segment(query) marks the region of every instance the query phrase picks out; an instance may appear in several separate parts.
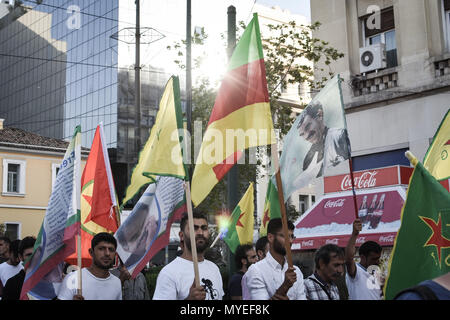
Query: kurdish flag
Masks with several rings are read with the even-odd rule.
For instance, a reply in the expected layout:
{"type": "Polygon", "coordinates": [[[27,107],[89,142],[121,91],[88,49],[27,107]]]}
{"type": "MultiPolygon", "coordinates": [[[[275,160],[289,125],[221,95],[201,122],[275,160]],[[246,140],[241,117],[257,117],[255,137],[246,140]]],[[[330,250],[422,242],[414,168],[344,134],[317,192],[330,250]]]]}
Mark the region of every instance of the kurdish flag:
{"type": "Polygon", "coordinates": [[[438,180],[450,179],[450,110],[448,110],[441,123],[425,156],[423,162],[424,167],[438,180]]]}
{"type": "Polygon", "coordinates": [[[76,245],[76,235],[79,234],[80,224],[80,192],[81,136],[81,127],[77,126],[71,141],[66,152],[55,182],[43,222],[35,244],[32,256],[27,261],[25,265],[26,273],[21,293],[21,299],[27,299],[29,292],[30,298],[41,299],[53,299],[57,294],[55,289],[52,283],[62,281],[62,263],[64,259],[75,251],[76,245]]]}
{"type": "Polygon", "coordinates": [[[122,201],[122,206],[130,200],[140,191],[142,187],[155,180],[153,175],[158,175],[171,176],[185,179],[185,169],[183,165],[182,148],[179,139],[183,138],[179,136],[183,129],[183,121],[180,100],[179,78],[174,76],[169,79],[161,99],[155,123],[151,130],[150,135],[143,149],[140,153],[138,163],[132,173],[131,182],[126,191],[126,195],[122,201]]]}
{"type": "Polygon", "coordinates": [[[213,188],[233,166],[242,155],[245,149],[275,143],[275,139],[270,108],[265,68],[257,14],[255,13],[235,49],[229,63],[227,72],[218,93],[203,140],[194,171],[192,181],[192,201],[196,207],[203,201],[213,188]]]}
{"type": "MultiPolygon", "coordinates": [[[[103,126],[101,122],[97,127],[91,149],[81,179],[81,247],[82,267],[86,267],[90,266],[92,259],[89,253],[89,248],[91,248],[91,240],[97,233],[104,232],[114,233],[118,228],[119,225],[116,210],[118,206],[109,158],[104,137],[103,126]]],[[[78,251],[68,257],[65,261],[73,265],[77,265],[77,259],[78,251]]]]}
{"type": "Polygon", "coordinates": [[[400,228],[397,235],[389,263],[389,271],[384,290],[386,299],[393,299],[398,292],[405,289],[416,285],[425,280],[429,280],[450,272],[450,195],[423,166],[416,158],[415,168],[411,177],[406,200],[402,211],[400,228]]]}
{"type": "Polygon", "coordinates": [[[264,207],[263,213],[263,217],[261,219],[261,224],[259,232],[260,236],[264,236],[267,235],[267,230],[268,222],[272,219],[277,218],[281,218],[281,209],[279,201],[278,192],[276,187],[276,183],[273,180],[273,178],[271,178],[268,185],[264,207]]]}
{"type": "Polygon", "coordinates": [[[139,161],[133,173],[131,184],[127,191],[127,198],[134,197],[134,192],[138,192],[143,184],[150,182],[146,189],[128,217],[120,226],[114,235],[118,242],[117,253],[134,279],[154,255],[169,244],[170,230],[173,221],[178,220],[186,210],[186,204],[184,184],[187,178],[181,146],[183,127],[181,115],[180,90],[178,77],[172,76],[168,82],[162,97],[155,124],[151,130],[151,134],[140,156],[139,161]]]}
{"type": "Polygon", "coordinates": [[[237,206],[232,213],[231,218],[231,223],[228,229],[227,236],[223,239],[227,244],[232,252],[235,253],[236,249],[239,245],[244,244],[253,243],[254,211],[254,192],[253,183],[251,183],[249,187],[237,206]]]}

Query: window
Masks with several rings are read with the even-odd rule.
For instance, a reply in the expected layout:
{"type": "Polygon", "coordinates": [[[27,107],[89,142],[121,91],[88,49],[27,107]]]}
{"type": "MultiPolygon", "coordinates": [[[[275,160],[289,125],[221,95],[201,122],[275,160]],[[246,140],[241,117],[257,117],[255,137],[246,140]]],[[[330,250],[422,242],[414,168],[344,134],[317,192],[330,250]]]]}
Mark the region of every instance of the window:
{"type": "Polygon", "coordinates": [[[307,203],[308,201],[308,195],[299,195],[299,210],[300,214],[304,214],[306,211],[308,207],[307,203]]]}
{"type": "Polygon", "coordinates": [[[6,228],[5,231],[5,236],[6,236],[12,241],[19,239],[20,239],[20,223],[13,223],[7,222],[5,223],[4,223],[6,228]]]}
{"type": "Polygon", "coordinates": [[[387,68],[397,67],[398,63],[397,54],[396,37],[394,16],[394,12],[393,7],[390,7],[381,11],[381,19],[380,28],[368,28],[367,24],[367,20],[372,15],[365,16],[361,18],[363,24],[364,40],[364,45],[368,46],[380,43],[385,43],[386,52],[387,68]]]}
{"type": "Polygon", "coordinates": [[[56,177],[58,173],[60,168],[60,164],[57,164],[53,163],[52,166],[52,190],[53,188],[53,187],[56,181],[56,177]]]}
{"type": "Polygon", "coordinates": [[[4,159],[3,162],[3,194],[10,195],[16,194],[19,195],[25,195],[25,181],[26,163],[27,162],[23,161],[4,159]]]}
{"type": "Polygon", "coordinates": [[[446,43],[446,47],[447,51],[450,51],[450,0],[443,0],[442,2],[444,19],[443,20],[444,30],[444,34],[446,43]]]}

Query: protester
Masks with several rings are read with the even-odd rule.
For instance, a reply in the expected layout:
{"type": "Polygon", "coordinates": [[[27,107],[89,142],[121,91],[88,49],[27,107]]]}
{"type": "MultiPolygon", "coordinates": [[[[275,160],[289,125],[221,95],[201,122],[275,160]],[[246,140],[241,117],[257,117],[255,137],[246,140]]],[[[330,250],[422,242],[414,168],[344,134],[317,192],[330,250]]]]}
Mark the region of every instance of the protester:
{"type": "MultiPolygon", "coordinates": [[[[25,277],[25,272],[22,268],[16,275],[12,277],[6,282],[3,292],[2,300],[19,300],[22,287],[25,277]]],[[[20,241],[18,249],[18,256],[21,261],[24,262],[32,256],[34,245],[37,238],[29,236],[30,237],[26,237],[20,241]]]]}
{"type": "Polygon", "coordinates": [[[112,270],[111,269],[111,273],[116,276],[121,280],[122,288],[122,296],[123,300],[150,300],[149,292],[145,276],[142,272],[139,272],[136,277],[132,279],[130,274],[122,262],[118,267],[112,270]]]}
{"type": "Polygon", "coordinates": [[[266,255],[269,250],[269,243],[267,237],[268,236],[264,236],[260,238],[259,238],[256,243],[255,246],[256,252],[258,256],[259,261],[260,260],[264,259],[266,255]]]}
{"type": "Polygon", "coordinates": [[[19,255],[18,255],[20,240],[15,240],[10,243],[9,250],[9,259],[1,264],[0,265],[0,298],[3,294],[3,290],[6,283],[10,278],[14,276],[22,270],[24,266],[20,262],[19,255]]]}
{"type": "Polygon", "coordinates": [[[196,288],[192,252],[187,213],[182,218],[180,224],[180,241],[183,245],[183,252],[181,256],[176,258],[162,269],[158,276],[153,299],[158,300],[221,300],[224,294],[221,274],[218,267],[212,262],[204,258],[204,253],[208,246],[210,234],[208,228],[207,216],[202,212],[194,210],[193,215],[193,221],[198,263],[199,276],[202,286],[196,288]]]}
{"type": "Polygon", "coordinates": [[[228,292],[231,300],[242,300],[243,292],[241,283],[244,275],[252,264],[258,261],[258,258],[256,254],[255,250],[251,244],[245,244],[237,246],[235,253],[235,262],[237,273],[233,274],[229,282],[228,288],[228,292]]]}
{"type": "MultiPolygon", "coordinates": [[[[286,253],[285,246],[285,236],[282,230],[282,222],[280,218],[274,218],[268,223],[267,236],[270,248],[265,258],[250,266],[246,274],[246,284],[249,291],[249,299],[254,300],[306,300],[304,285],[303,280],[303,275],[299,268],[295,266],[289,268],[285,257],[286,253]]],[[[289,220],[288,224],[289,234],[289,244],[292,245],[294,226],[289,220]]]]}
{"type": "Polygon", "coordinates": [[[420,283],[416,286],[406,289],[402,291],[396,295],[395,300],[450,300],[450,272],[447,273],[432,280],[427,280],[420,283]]]}
{"type": "Polygon", "coordinates": [[[89,251],[92,258],[92,263],[90,267],[86,268],[82,268],[82,295],[77,295],[78,281],[78,271],[69,273],[64,279],[58,295],[58,300],[122,300],[122,294],[121,281],[115,276],[108,271],[113,265],[116,254],[117,242],[113,235],[104,232],[98,234],[93,237],[89,251]]]}
{"type": "Polygon", "coordinates": [[[378,284],[374,275],[369,273],[368,270],[369,266],[379,266],[382,249],[380,245],[373,241],[368,241],[362,244],[359,250],[360,262],[358,263],[354,262],[356,240],[362,228],[362,224],[359,218],[353,222],[353,231],[346,248],[345,256],[345,260],[347,271],[346,282],[350,300],[378,300],[382,299],[382,291],[380,285],[378,284]]]}
{"type": "Polygon", "coordinates": [[[327,244],[318,249],[315,254],[315,273],[305,280],[305,289],[307,300],[340,300],[339,290],[335,282],[344,272],[344,253],[342,249],[333,244],[327,244]]]}
{"type": "Polygon", "coordinates": [[[9,238],[5,236],[1,236],[0,239],[0,264],[7,261],[9,258],[9,252],[10,244],[11,242],[9,238]]]}

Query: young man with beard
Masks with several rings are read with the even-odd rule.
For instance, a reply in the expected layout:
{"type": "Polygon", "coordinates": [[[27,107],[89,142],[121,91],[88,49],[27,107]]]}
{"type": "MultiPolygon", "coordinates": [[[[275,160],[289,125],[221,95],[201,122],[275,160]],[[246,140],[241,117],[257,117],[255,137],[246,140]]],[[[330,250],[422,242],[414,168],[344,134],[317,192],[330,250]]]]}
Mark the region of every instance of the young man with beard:
{"type": "Polygon", "coordinates": [[[183,245],[183,251],[182,255],[176,258],[162,269],[158,276],[155,290],[153,300],[221,300],[224,294],[223,290],[222,279],[219,269],[214,263],[204,258],[204,252],[208,247],[210,234],[209,234],[207,218],[205,214],[194,209],[193,216],[193,222],[198,261],[199,275],[202,287],[195,287],[195,279],[192,254],[191,249],[191,244],[187,214],[184,215],[180,223],[180,241],[183,245]]]}
{"type": "Polygon", "coordinates": [[[235,258],[236,268],[238,271],[230,278],[228,289],[231,300],[242,300],[243,294],[243,288],[241,284],[243,277],[247,271],[250,266],[254,263],[258,261],[258,257],[256,254],[255,250],[251,244],[245,244],[237,246],[235,253],[235,258]]]}
{"type": "Polygon", "coordinates": [[[318,249],[315,255],[315,273],[305,280],[305,286],[306,296],[308,300],[340,300],[339,290],[335,282],[344,274],[344,253],[342,249],[333,244],[327,244],[318,249]]]}
{"type": "Polygon", "coordinates": [[[20,240],[15,240],[10,243],[9,249],[9,259],[1,264],[0,265],[0,298],[3,294],[3,289],[9,279],[13,277],[19,273],[23,269],[23,265],[20,262],[19,253],[18,255],[20,240]]]}
{"type": "MultiPolygon", "coordinates": [[[[286,239],[282,230],[282,222],[280,218],[270,220],[268,225],[267,236],[269,243],[269,251],[264,259],[250,266],[246,274],[246,282],[249,293],[249,299],[254,300],[306,300],[305,290],[303,280],[303,274],[297,266],[293,266],[293,268],[289,268],[285,256],[286,255],[285,244],[286,239]]],[[[292,222],[288,221],[289,237],[289,244],[292,245],[294,226],[292,222]]]]}
{"type": "Polygon", "coordinates": [[[10,245],[11,242],[9,238],[5,236],[1,236],[0,239],[0,264],[5,262],[8,261],[9,257],[9,253],[10,245]]]}
{"type": "Polygon", "coordinates": [[[90,267],[82,269],[82,295],[77,295],[78,279],[78,272],[72,272],[65,277],[61,286],[58,296],[58,300],[122,300],[122,288],[120,279],[109,272],[113,265],[116,254],[117,242],[113,235],[106,233],[99,233],[92,239],[89,251],[92,258],[92,263],[90,267]]]}

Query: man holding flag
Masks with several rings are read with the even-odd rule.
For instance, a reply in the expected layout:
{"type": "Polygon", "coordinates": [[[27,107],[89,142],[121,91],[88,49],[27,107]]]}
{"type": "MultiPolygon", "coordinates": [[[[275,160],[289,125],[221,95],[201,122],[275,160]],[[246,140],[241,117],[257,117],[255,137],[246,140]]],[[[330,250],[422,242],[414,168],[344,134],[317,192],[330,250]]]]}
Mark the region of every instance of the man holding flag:
{"type": "Polygon", "coordinates": [[[212,262],[204,258],[204,252],[208,248],[210,232],[208,228],[207,215],[201,212],[194,210],[193,215],[193,221],[194,227],[196,248],[198,256],[199,275],[202,283],[202,287],[196,287],[194,282],[193,261],[191,243],[189,234],[188,215],[184,215],[180,223],[180,241],[183,245],[183,251],[182,255],[174,260],[163,268],[158,276],[155,290],[153,300],[221,300],[224,294],[221,274],[218,267],[212,262]]]}

